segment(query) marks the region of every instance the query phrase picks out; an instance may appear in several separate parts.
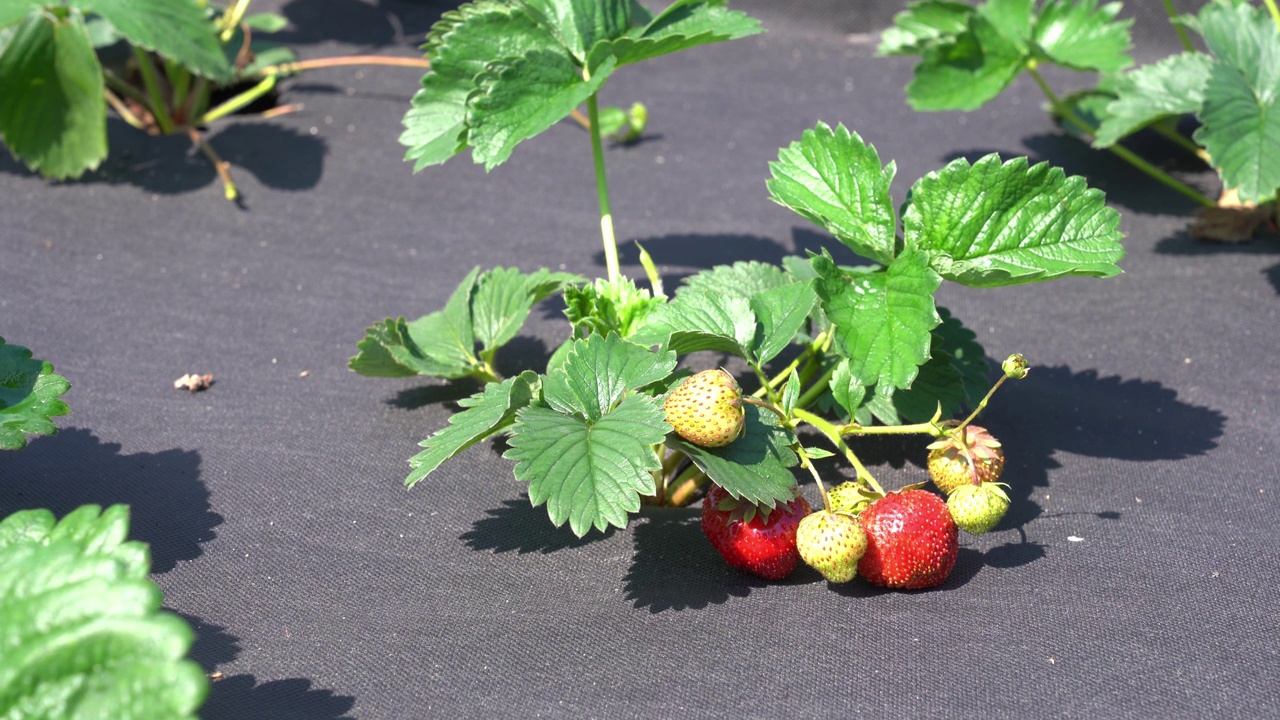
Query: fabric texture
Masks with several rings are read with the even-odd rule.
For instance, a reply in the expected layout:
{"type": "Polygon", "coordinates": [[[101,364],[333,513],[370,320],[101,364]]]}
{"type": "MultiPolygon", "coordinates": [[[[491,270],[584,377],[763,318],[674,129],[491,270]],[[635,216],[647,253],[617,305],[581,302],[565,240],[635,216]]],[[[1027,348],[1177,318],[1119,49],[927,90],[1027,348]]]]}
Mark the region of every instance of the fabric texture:
{"type": "MultiPolygon", "coordinates": [[[[49,183],[0,156],[0,335],[51,362],[72,384],[59,433],[0,456],[0,514],[41,506],[62,514],[83,503],[132,505],[134,537],[149,542],[166,607],[191,620],[199,635],[191,656],[221,674],[201,715],[208,720],[256,718],[583,717],[1279,717],[1280,560],[1274,536],[1280,495],[1275,437],[1280,261],[1274,236],[1238,246],[1207,245],[1187,237],[1191,203],[1056,129],[1028,78],[975,113],[913,113],[903,99],[912,58],[874,58],[874,31],[893,15],[874,2],[874,26],[854,2],[775,3],[736,3],[758,14],[771,32],[621,69],[604,89],[605,104],[647,103],[652,121],[641,143],[606,148],[624,273],[639,277],[637,241],[657,260],[669,288],[698,269],[745,259],[772,261],[836,243],[767,196],[768,162],[819,120],[846,124],[898,165],[892,193],[900,203],[914,180],[958,157],[1027,155],[1084,176],[1121,212],[1127,254],[1120,277],[985,291],[944,285],[937,300],[973,329],[993,359],[1021,351],[1033,365],[1031,376],[1000,391],[982,422],[1005,443],[1013,509],[991,534],[963,537],[958,566],[939,590],[885,593],[860,581],[833,587],[805,567],[783,583],[766,583],[728,568],[701,536],[696,508],[641,511],[626,528],[577,538],[531,505],[499,442],[480,442],[409,492],[401,485],[418,442],[439,428],[474,386],[358,377],[345,366],[370,323],[439,309],[467,270],[498,265],[604,274],[588,135],[569,121],[518,147],[508,163],[487,173],[464,156],[414,175],[397,140],[418,70],[350,67],[310,72],[283,83],[282,99],[306,109],[273,120],[235,119],[209,132],[246,196],[243,209],[226,202],[212,167],[181,138],[149,138],[111,120],[111,158],[80,182],[49,183]],[[194,395],[171,386],[188,372],[213,374],[214,386],[194,395]]],[[[364,52],[409,56],[445,5],[391,0],[262,2],[290,18],[282,38],[305,58],[364,52]]],[[[555,299],[540,304],[520,337],[498,356],[503,373],[541,366],[568,331],[555,299]]],[[[924,439],[856,444],[885,486],[923,481],[924,439]]],[[[1133,147],[1209,194],[1218,180],[1160,141],[1140,137],[1133,147]]],[[[1149,60],[1170,50],[1146,27],[1137,54],[1149,60]]],[[[830,480],[852,472],[830,460],[820,467],[830,480]]],[[[1051,74],[1066,89],[1089,78],[1051,74]]]]}

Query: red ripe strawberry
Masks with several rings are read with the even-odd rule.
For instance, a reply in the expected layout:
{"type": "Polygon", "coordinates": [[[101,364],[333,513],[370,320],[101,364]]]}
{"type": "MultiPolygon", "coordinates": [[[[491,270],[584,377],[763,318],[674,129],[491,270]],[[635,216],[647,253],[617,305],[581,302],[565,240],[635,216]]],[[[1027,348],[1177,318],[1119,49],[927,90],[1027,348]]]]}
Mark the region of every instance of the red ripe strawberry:
{"type": "Polygon", "coordinates": [[[797,530],[800,521],[812,511],[805,498],[799,496],[766,512],[747,501],[735,499],[722,487],[712,483],[703,502],[701,525],[704,534],[729,565],[770,580],[782,580],[792,572],[800,560],[796,542],[797,530]]]}
{"type": "Polygon", "coordinates": [[[958,556],[958,529],[945,503],[938,495],[917,487],[888,494],[871,504],[859,517],[868,541],[867,549],[858,565],[858,573],[875,585],[897,589],[925,589],[941,584],[952,570],[958,556]]]}

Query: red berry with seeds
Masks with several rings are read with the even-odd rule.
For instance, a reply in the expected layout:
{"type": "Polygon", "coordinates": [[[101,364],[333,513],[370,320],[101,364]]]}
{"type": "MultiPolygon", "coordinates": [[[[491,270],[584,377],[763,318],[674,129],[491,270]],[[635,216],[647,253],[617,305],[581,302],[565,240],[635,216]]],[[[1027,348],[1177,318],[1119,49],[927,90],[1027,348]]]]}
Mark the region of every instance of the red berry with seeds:
{"type": "Polygon", "coordinates": [[[787,503],[781,503],[771,510],[760,508],[750,502],[734,498],[722,487],[712,484],[703,502],[701,524],[704,534],[729,565],[770,580],[781,580],[788,576],[798,564],[800,557],[797,547],[797,529],[801,520],[812,512],[808,502],[799,496],[787,503]]]}
{"type": "Polygon", "coordinates": [[[917,488],[889,493],[872,503],[858,518],[867,537],[867,549],[858,564],[858,572],[873,584],[894,589],[923,589],[936,586],[944,582],[955,564],[958,554],[958,529],[944,501],[933,493],[917,488]]]}

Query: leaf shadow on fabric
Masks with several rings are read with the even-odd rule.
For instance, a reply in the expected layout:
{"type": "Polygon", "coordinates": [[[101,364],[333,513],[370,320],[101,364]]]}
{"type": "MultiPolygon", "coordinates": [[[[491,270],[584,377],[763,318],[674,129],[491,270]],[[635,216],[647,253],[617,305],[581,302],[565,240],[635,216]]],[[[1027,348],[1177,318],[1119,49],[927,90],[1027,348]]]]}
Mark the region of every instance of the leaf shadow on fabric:
{"type": "MultiPolygon", "coordinates": [[[[810,251],[820,253],[825,247],[838,264],[845,265],[862,265],[870,262],[858,256],[830,235],[818,229],[800,226],[792,228],[792,246],[789,250],[783,243],[763,236],[732,234],[676,234],[656,237],[632,239],[620,244],[618,249],[620,265],[627,266],[627,274],[632,277],[645,277],[640,262],[639,247],[643,247],[659,267],[670,266],[681,268],[706,269],[719,265],[728,265],[741,261],[753,261],[777,265],[787,256],[807,257],[810,251]]],[[[678,283],[687,274],[673,274],[663,277],[669,294],[678,287],[678,283]]],[[[594,254],[594,263],[602,268],[605,264],[603,250],[594,254]]]]}
{"type": "Polygon", "coordinates": [[[446,0],[375,0],[371,2],[356,0],[291,0],[278,11],[289,20],[288,26],[280,32],[262,36],[269,41],[286,45],[312,44],[334,42],[376,47],[400,45],[416,49],[429,29],[443,13],[456,7],[459,3],[446,0]]]}
{"type": "MultiPolygon", "coordinates": [[[[1104,191],[1108,202],[1135,211],[1149,214],[1190,216],[1197,206],[1195,202],[1158,182],[1105,149],[1099,150],[1070,135],[1045,133],[1021,138],[1022,147],[1014,149],[976,149],[945,154],[942,159],[947,163],[959,158],[973,162],[986,155],[997,152],[1004,162],[1023,155],[1028,156],[1032,164],[1047,162],[1061,169],[1069,176],[1083,176],[1091,187],[1104,191]]],[[[1143,131],[1125,140],[1124,145],[1154,165],[1205,194],[1217,193],[1218,182],[1215,174],[1206,168],[1203,162],[1153,132],[1143,131]]]]}
{"type": "Polygon", "coordinates": [[[165,610],[178,614],[190,625],[195,634],[195,640],[188,654],[189,658],[200,665],[208,674],[217,670],[219,666],[234,661],[241,651],[240,640],[226,631],[225,627],[207,622],[198,617],[178,612],[166,607],[165,610]]]}
{"type": "Polygon", "coordinates": [[[472,529],[460,536],[467,546],[475,550],[497,553],[514,552],[521,555],[532,553],[548,554],[568,549],[578,548],[610,537],[617,529],[612,527],[603,533],[593,529],[581,538],[574,535],[567,523],[558,528],[551,524],[544,507],[532,507],[526,495],[518,499],[505,500],[500,507],[488,510],[485,517],[475,522],[472,529]]]}
{"type": "MultiPolygon", "coordinates": [[[[176,136],[149,136],[112,117],[107,122],[110,153],[99,168],[69,182],[107,185],[129,184],[158,195],[177,195],[197,190],[218,181],[218,176],[211,162],[195,149],[188,138],[176,136]]],[[[282,190],[304,190],[315,186],[321,177],[323,157],[327,150],[323,140],[270,122],[243,121],[227,125],[220,131],[207,137],[209,144],[230,164],[233,180],[238,172],[249,171],[265,186],[282,190]]],[[[7,152],[0,155],[0,172],[35,176],[7,152]]]]}
{"type": "MultiPolygon", "coordinates": [[[[668,611],[701,609],[713,604],[722,604],[734,597],[746,597],[755,588],[762,588],[771,583],[728,566],[707,540],[700,527],[700,507],[644,507],[631,525],[635,546],[632,563],[624,579],[625,597],[638,609],[648,609],[652,615],[668,611]]],[[[792,583],[800,572],[798,568],[796,575],[784,582],[792,583]]]]}
{"type": "Polygon", "coordinates": [[[199,714],[203,720],[246,720],[260,718],[264,720],[345,720],[354,717],[348,714],[356,702],[354,697],[336,694],[332,690],[313,688],[311,679],[293,678],[258,683],[253,675],[244,674],[225,677],[212,683],[209,695],[199,714]]]}
{"type": "Polygon", "coordinates": [[[55,435],[33,440],[23,452],[0,454],[0,474],[6,481],[0,484],[0,515],[21,509],[45,507],[59,518],[85,503],[106,506],[123,503],[130,506],[130,538],[150,544],[153,573],[166,573],[178,563],[201,556],[201,545],[217,537],[214,531],[224,518],[211,510],[210,493],[200,478],[201,457],[198,452],[174,449],[155,453],[121,454],[121,445],[103,442],[86,429],[65,428],[55,435]]]}

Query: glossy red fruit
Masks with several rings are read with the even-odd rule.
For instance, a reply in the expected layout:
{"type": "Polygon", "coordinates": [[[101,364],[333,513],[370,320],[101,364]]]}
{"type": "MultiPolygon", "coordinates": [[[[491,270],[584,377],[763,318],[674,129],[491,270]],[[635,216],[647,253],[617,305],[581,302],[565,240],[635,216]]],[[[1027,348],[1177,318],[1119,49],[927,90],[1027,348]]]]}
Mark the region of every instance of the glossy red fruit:
{"type": "Polygon", "coordinates": [[[712,484],[703,503],[701,526],[704,534],[729,565],[770,580],[781,580],[788,576],[798,564],[800,557],[796,543],[797,528],[801,520],[812,512],[806,499],[798,496],[788,503],[781,503],[766,515],[747,502],[736,500],[720,486],[712,484]]]}
{"type": "Polygon", "coordinates": [[[943,583],[956,563],[958,552],[958,528],[953,520],[946,504],[938,495],[921,488],[890,493],[870,505],[859,517],[869,545],[858,565],[858,573],[875,585],[896,589],[926,589],[943,583]]]}

